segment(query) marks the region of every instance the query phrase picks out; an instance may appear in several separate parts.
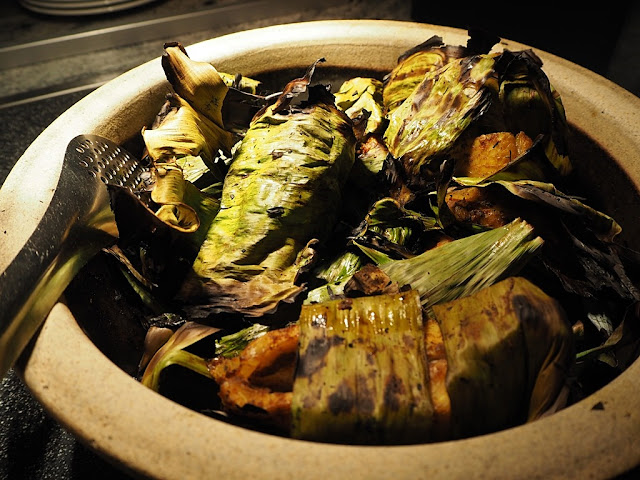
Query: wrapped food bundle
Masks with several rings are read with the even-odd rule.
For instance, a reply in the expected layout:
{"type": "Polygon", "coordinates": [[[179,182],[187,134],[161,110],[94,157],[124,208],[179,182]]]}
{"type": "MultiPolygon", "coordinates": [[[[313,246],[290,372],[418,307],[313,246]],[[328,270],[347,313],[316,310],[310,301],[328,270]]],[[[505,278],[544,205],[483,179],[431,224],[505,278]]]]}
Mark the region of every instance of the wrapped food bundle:
{"type": "MultiPolygon", "coordinates": [[[[303,287],[295,282],[314,256],[313,244],[327,237],[336,220],[344,184],[354,161],[355,140],[348,117],[333,105],[333,96],[322,87],[311,90],[308,103],[290,111],[288,98],[268,107],[253,119],[241,143],[236,150],[223,186],[220,210],[211,225],[193,266],[194,276],[186,281],[182,294],[185,299],[195,295],[198,300],[197,309],[190,309],[194,315],[198,311],[231,311],[256,316],[274,311],[280,301],[292,302],[303,287]],[[322,222],[307,221],[322,217],[322,222]]],[[[305,78],[295,82],[296,87],[309,81],[305,78]]]]}
{"type": "Polygon", "coordinates": [[[143,384],[161,392],[166,367],[176,363],[213,380],[211,389],[202,394],[219,417],[300,439],[327,442],[367,444],[404,444],[455,439],[492,432],[541,418],[585,396],[591,367],[607,364],[613,377],[640,348],[633,313],[640,298],[633,275],[635,257],[616,243],[621,228],[614,219],[571,193],[571,172],[578,167],[567,151],[569,128],[561,98],[542,69],[542,63],[533,51],[493,51],[499,39],[472,31],[466,46],[450,46],[436,36],[400,55],[396,67],[379,79],[354,75],[335,87],[313,80],[325,59],[314,61],[302,77],[283,82],[280,91],[267,91],[261,81],[223,72],[206,63],[193,61],[180,44],[166,44],[162,63],[173,90],[153,124],[141,132],[152,171],[148,204],[125,212],[120,246],[111,250],[151,312],[149,346],[141,366],[143,384]]]}
{"type": "Polygon", "coordinates": [[[558,303],[529,281],[520,277],[509,278],[467,297],[434,306],[430,314],[423,313],[418,292],[411,290],[392,294],[335,300],[304,306],[297,326],[271,331],[252,343],[237,357],[213,360],[209,365],[219,383],[226,408],[238,415],[253,415],[262,410],[262,421],[290,430],[294,438],[342,443],[391,444],[414,443],[465,437],[494,431],[534,420],[561,407],[566,399],[567,379],[575,358],[573,336],[564,311],[558,303]],[[287,384],[267,383],[258,370],[269,371],[273,378],[287,378],[287,384]],[[283,401],[291,420],[281,421],[283,401]],[[292,338],[296,338],[297,357],[292,355],[292,338]],[[286,375],[274,375],[275,370],[287,371],[286,375]]]}

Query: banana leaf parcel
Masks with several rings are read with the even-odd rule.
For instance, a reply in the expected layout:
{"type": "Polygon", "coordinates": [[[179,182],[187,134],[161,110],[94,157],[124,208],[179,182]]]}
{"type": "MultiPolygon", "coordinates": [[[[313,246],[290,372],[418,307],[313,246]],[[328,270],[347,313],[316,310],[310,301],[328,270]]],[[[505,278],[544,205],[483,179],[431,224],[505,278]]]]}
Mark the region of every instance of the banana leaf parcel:
{"type": "Polygon", "coordinates": [[[350,119],[335,107],[333,95],[322,85],[308,88],[312,67],[307,75],[290,83],[275,103],[256,115],[235,153],[223,185],[220,210],[212,223],[179,298],[188,301],[187,310],[195,317],[217,312],[231,312],[254,316],[273,312],[281,301],[292,301],[305,286],[296,283],[300,273],[306,269],[314,256],[314,245],[325,238],[332,229],[341,204],[342,190],[354,162],[355,152],[355,139],[350,119]],[[309,99],[298,106],[291,105],[296,93],[308,90],[309,99]]]}

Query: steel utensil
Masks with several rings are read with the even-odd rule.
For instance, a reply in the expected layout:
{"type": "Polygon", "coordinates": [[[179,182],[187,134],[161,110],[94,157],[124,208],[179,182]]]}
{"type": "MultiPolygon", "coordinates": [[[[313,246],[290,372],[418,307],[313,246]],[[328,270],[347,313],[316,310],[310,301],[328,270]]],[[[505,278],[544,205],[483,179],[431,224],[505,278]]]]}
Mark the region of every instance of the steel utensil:
{"type": "Polygon", "coordinates": [[[4,376],[36,333],[51,309],[72,279],[85,264],[102,249],[116,243],[118,232],[106,184],[127,187],[135,193],[144,183],[146,169],[136,157],[108,139],[95,135],[80,135],[69,141],[56,188],[50,203],[34,232],[13,260],[0,275],[0,378],[4,376]]]}

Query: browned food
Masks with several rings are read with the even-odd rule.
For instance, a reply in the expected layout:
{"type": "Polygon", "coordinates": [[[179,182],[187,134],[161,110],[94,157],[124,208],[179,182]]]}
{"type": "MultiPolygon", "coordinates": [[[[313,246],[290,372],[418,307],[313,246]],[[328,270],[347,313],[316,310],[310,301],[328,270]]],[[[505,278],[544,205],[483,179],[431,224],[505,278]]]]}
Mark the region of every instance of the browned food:
{"type": "Polygon", "coordinates": [[[508,202],[502,201],[504,197],[501,193],[490,189],[478,187],[468,187],[470,188],[453,189],[449,191],[446,197],[446,202],[448,207],[458,222],[471,223],[490,228],[496,228],[508,224],[517,214],[508,207],[508,202]]]}
{"type": "Polygon", "coordinates": [[[485,178],[503,169],[533,146],[533,142],[523,131],[516,134],[509,132],[494,132],[475,137],[467,148],[462,149],[465,154],[456,159],[455,175],[460,176],[485,178]]]}
{"type": "MultiPolygon", "coordinates": [[[[424,332],[428,390],[420,393],[430,406],[430,418],[423,437],[438,441],[486,433],[537,419],[562,406],[563,394],[574,354],[571,330],[561,305],[523,277],[511,277],[470,296],[433,306],[425,317],[424,332]]],[[[232,415],[258,420],[262,425],[275,426],[286,434],[292,426],[293,395],[299,351],[300,327],[293,325],[278,330],[274,330],[251,342],[240,355],[229,359],[215,359],[208,364],[212,375],[219,385],[223,408],[232,415]]],[[[370,373],[373,379],[380,373],[374,368],[370,373]]]]}
{"type": "Polygon", "coordinates": [[[287,432],[291,421],[291,400],[298,343],[299,328],[296,324],[285,328],[270,331],[250,343],[239,356],[228,358],[215,358],[209,362],[209,369],[212,376],[219,386],[219,395],[225,410],[230,413],[258,420],[264,424],[273,426],[287,432]]]}
{"type": "Polygon", "coordinates": [[[433,408],[432,438],[435,440],[443,440],[447,438],[450,430],[451,412],[451,401],[447,390],[446,381],[448,369],[447,362],[447,353],[445,347],[441,328],[437,321],[433,317],[429,317],[426,322],[425,327],[425,334],[427,361],[429,376],[429,392],[433,408]]]}

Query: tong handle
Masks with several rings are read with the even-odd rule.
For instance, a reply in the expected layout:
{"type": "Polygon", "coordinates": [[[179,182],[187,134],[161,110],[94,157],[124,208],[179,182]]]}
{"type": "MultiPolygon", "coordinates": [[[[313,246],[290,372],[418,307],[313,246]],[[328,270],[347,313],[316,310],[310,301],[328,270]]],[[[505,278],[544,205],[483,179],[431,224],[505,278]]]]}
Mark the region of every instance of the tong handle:
{"type": "Polygon", "coordinates": [[[0,304],[3,308],[0,312],[0,377],[4,377],[33,337],[52,308],[76,274],[94,256],[117,240],[118,230],[105,183],[127,185],[133,181],[132,172],[140,167],[139,161],[110,141],[94,135],[80,135],[70,142],[65,155],[57,185],[49,205],[35,230],[10,264],[0,275],[0,304]]]}

